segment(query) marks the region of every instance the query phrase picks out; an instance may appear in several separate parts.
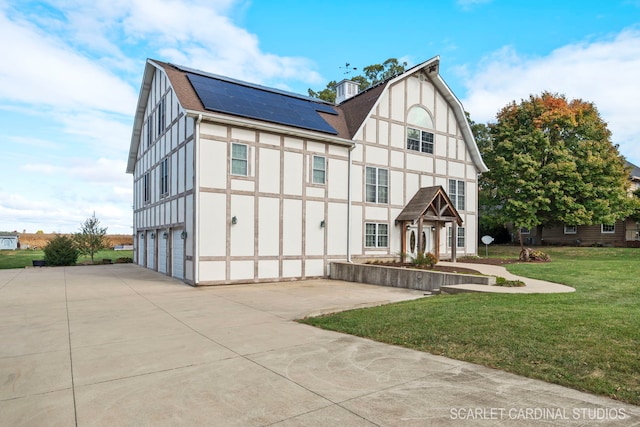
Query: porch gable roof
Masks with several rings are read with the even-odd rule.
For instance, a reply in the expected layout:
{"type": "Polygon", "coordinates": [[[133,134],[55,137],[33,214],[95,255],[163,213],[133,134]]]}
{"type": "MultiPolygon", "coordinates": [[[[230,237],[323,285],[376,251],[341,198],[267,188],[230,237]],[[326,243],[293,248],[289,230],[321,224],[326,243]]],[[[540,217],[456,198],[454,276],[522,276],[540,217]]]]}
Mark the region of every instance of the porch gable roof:
{"type": "Polygon", "coordinates": [[[463,222],[461,217],[442,186],[421,187],[396,218],[395,222],[406,221],[414,221],[423,216],[423,219],[448,222],[454,221],[460,226],[463,222]]]}

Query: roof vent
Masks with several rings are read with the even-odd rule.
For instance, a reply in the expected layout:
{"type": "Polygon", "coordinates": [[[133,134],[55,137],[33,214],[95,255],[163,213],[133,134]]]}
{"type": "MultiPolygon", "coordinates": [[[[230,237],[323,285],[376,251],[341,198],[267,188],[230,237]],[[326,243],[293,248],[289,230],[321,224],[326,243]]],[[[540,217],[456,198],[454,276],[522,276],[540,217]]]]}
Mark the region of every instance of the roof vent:
{"type": "Polygon", "coordinates": [[[354,96],[358,94],[359,90],[359,84],[353,81],[345,79],[338,83],[336,87],[336,104],[339,104],[354,96]]]}

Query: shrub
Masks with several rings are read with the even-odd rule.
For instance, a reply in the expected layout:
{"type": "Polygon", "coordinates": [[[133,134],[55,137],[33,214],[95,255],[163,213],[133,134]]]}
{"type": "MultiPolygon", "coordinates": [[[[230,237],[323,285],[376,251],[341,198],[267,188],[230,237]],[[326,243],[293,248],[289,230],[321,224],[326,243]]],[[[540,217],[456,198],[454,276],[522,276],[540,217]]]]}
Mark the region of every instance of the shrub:
{"type": "Polygon", "coordinates": [[[543,252],[538,250],[534,250],[530,248],[523,248],[520,253],[519,260],[521,261],[528,262],[532,261],[547,262],[552,261],[549,255],[543,252]]]}
{"type": "Polygon", "coordinates": [[[424,254],[420,253],[415,257],[412,258],[411,263],[416,266],[421,267],[426,267],[433,268],[437,263],[437,259],[434,254],[430,253],[424,254]]]}
{"type": "Polygon", "coordinates": [[[129,257],[120,257],[115,260],[115,263],[133,263],[133,259],[129,257]]]}
{"type": "Polygon", "coordinates": [[[61,235],[56,235],[53,239],[48,242],[44,249],[44,258],[48,266],[62,266],[75,265],[79,256],[79,252],[72,238],[61,235]]]}
{"type": "Polygon", "coordinates": [[[496,286],[509,287],[521,287],[525,286],[525,282],[518,280],[508,280],[503,277],[496,276],[496,286]]]}

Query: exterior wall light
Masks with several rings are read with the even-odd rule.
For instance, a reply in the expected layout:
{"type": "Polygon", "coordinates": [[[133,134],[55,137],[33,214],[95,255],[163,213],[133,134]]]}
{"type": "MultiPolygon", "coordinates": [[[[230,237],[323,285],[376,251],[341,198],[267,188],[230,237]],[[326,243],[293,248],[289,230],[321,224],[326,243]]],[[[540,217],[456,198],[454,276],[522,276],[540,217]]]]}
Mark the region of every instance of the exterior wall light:
{"type": "Polygon", "coordinates": [[[155,239],[155,233],[151,233],[150,237],[152,238],[150,239],[155,239]]]}
{"type": "Polygon", "coordinates": [[[325,227],[325,220],[322,220],[320,224],[320,227],[323,228],[325,227]]]}
{"type": "Polygon", "coordinates": [[[186,239],[187,236],[187,232],[186,231],[182,231],[180,235],[181,239],[186,239]]]}
{"type": "Polygon", "coordinates": [[[231,224],[235,224],[233,225],[237,224],[238,220],[236,216],[233,216],[231,220],[231,224]]]}
{"type": "Polygon", "coordinates": [[[168,239],[168,234],[166,231],[162,233],[164,234],[162,235],[163,239],[168,239]]]}

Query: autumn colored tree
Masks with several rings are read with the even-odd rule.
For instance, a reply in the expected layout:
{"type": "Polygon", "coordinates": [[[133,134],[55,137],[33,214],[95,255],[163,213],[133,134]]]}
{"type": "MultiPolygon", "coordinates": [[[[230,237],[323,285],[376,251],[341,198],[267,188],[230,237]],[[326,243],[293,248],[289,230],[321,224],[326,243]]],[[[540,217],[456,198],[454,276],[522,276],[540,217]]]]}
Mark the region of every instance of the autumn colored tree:
{"type": "MultiPolygon", "coordinates": [[[[349,78],[351,80],[359,84],[360,91],[364,90],[388,79],[396,76],[404,72],[408,62],[400,62],[395,58],[389,58],[381,64],[375,64],[367,66],[362,69],[363,73],[349,78]]],[[[335,102],[336,96],[336,88],[338,81],[330,81],[325,88],[317,92],[311,89],[308,89],[309,96],[324,100],[330,102],[335,102]]],[[[350,64],[346,64],[347,72],[351,72],[351,70],[356,70],[356,68],[351,67],[350,64]]]]}
{"type": "Polygon", "coordinates": [[[480,201],[486,214],[497,223],[511,223],[517,228],[537,228],[537,235],[541,240],[544,227],[565,224],[569,225],[612,224],[634,211],[632,199],[627,194],[629,173],[616,145],[612,144],[610,132],[593,104],[580,100],[567,100],[565,96],[545,92],[538,96],[531,96],[517,104],[513,102],[502,109],[497,115],[497,122],[489,126],[491,136],[482,142],[482,156],[490,170],[482,175],[480,186],[480,201]]]}

